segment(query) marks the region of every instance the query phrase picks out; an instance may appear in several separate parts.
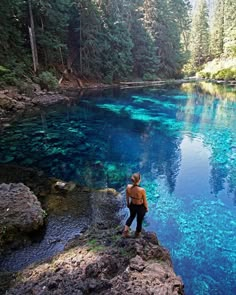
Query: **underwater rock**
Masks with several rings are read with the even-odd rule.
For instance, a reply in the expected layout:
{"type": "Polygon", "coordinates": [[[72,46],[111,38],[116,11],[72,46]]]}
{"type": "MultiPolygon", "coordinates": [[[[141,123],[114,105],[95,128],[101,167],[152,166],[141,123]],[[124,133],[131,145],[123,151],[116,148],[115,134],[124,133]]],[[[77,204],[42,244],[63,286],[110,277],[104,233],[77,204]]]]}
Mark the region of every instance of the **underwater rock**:
{"type": "Polygon", "coordinates": [[[32,100],[32,101],[35,105],[39,105],[41,106],[45,105],[46,106],[58,103],[58,102],[69,101],[69,98],[63,95],[58,94],[60,93],[56,93],[50,92],[52,93],[46,93],[42,95],[35,96],[32,100]]]}
{"type": "Polygon", "coordinates": [[[103,189],[92,192],[90,198],[92,213],[93,224],[101,228],[108,228],[112,226],[116,225],[120,223],[120,210],[122,207],[122,199],[123,199],[122,195],[118,193],[115,189],[107,188],[103,189]]]}
{"type": "Polygon", "coordinates": [[[96,227],[92,228],[79,237],[62,253],[43,263],[34,265],[18,273],[10,288],[7,292],[8,295],[29,294],[99,294],[120,295],[133,294],[184,295],[184,287],[181,278],[174,273],[169,253],[158,242],[157,237],[153,238],[153,234],[144,232],[140,239],[132,238],[126,239],[122,238],[122,228],[119,227],[102,230],[96,227]]]}
{"type": "Polygon", "coordinates": [[[23,237],[25,233],[29,233],[37,229],[43,225],[44,212],[41,207],[41,205],[36,196],[32,193],[28,187],[21,183],[15,184],[17,183],[5,184],[4,183],[0,185],[0,210],[1,214],[0,225],[1,230],[0,235],[0,246],[4,245],[4,244],[13,242],[16,243],[20,241],[23,237]]]}
{"type": "Polygon", "coordinates": [[[76,184],[71,181],[72,182],[69,182],[57,181],[54,186],[54,187],[56,190],[68,192],[74,190],[76,186],[76,184]]]}

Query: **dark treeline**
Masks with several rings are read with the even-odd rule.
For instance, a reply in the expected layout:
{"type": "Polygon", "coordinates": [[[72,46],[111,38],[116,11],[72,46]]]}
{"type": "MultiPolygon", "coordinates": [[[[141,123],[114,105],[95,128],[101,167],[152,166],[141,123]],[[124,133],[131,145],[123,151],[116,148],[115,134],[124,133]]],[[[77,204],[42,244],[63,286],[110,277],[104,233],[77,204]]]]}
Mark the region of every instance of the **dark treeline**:
{"type": "MultiPolygon", "coordinates": [[[[13,84],[20,78],[38,76],[43,73],[51,73],[59,79],[64,71],[74,72],[78,78],[108,82],[132,79],[154,80],[158,78],[173,78],[180,77],[184,72],[191,75],[202,69],[203,65],[210,60],[224,56],[236,56],[236,2],[231,0],[215,0],[211,7],[209,19],[209,8],[206,0],[199,0],[191,1],[194,7],[192,12],[189,0],[1,0],[0,15],[0,84],[4,77],[5,84],[13,84]]],[[[53,78],[45,76],[46,80],[53,78]]]]}
{"type": "Polygon", "coordinates": [[[18,77],[32,70],[32,57],[31,44],[35,42],[35,66],[38,72],[48,70],[59,73],[66,69],[75,71],[80,77],[110,82],[130,78],[153,79],[160,77],[175,77],[179,76],[181,69],[187,58],[187,35],[186,28],[189,28],[189,15],[190,7],[188,1],[180,0],[53,0],[2,0],[0,11],[0,34],[1,38],[0,63],[2,71],[6,68],[14,72],[18,77]],[[29,28],[33,36],[30,42],[29,28]]]}

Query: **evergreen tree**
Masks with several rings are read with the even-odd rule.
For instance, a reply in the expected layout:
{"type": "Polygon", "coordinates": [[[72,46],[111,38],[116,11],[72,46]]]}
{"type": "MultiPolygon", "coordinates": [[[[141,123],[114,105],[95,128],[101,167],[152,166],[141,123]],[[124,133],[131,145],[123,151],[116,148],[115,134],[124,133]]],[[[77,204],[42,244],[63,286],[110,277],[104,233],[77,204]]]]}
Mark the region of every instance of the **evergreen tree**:
{"type": "Polygon", "coordinates": [[[24,61],[28,58],[27,55],[30,51],[25,50],[25,40],[28,33],[27,21],[25,16],[28,11],[28,7],[25,1],[21,0],[1,0],[0,17],[0,34],[1,38],[0,57],[0,65],[9,66],[13,68],[17,62],[24,61]]]}
{"type": "Polygon", "coordinates": [[[70,0],[32,0],[34,18],[35,22],[36,40],[38,46],[39,52],[39,58],[41,65],[47,68],[55,68],[55,66],[60,65],[65,63],[66,56],[67,52],[67,40],[69,17],[70,8],[72,1],[70,0]]]}
{"type": "Polygon", "coordinates": [[[143,16],[144,18],[142,6],[143,2],[142,0],[135,0],[133,4],[131,19],[131,31],[130,31],[132,39],[134,46],[132,50],[134,66],[133,71],[134,76],[147,79],[155,79],[159,66],[159,60],[156,54],[156,50],[155,45],[152,39],[146,30],[143,24],[143,16]]]}
{"type": "Polygon", "coordinates": [[[77,70],[80,75],[89,77],[103,79],[101,69],[103,65],[102,54],[106,47],[105,40],[105,30],[98,7],[94,1],[90,0],[78,0],[78,8],[73,21],[75,26],[71,28],[74,32],[76,43],[76,62],[75,66],[77,70]]]}
{"type": "Polygon", "coordinates": [[[210,47],[209,49],[211,58],[215,58],[220,56],[223,52],[224,42],[224,0],[216,0],[215,4],[214,4],[212,20],[210,30],[210,47]]]}
{"type": "Polygon", "coordinates": [[[224,53],[230,56],[236,56],[236,1],[234,0],[225,0],[224,17],[224,53]]]}
{"type": "Polygon", "coordinates": [[[183,24],[185,24],[188,17],[188,3],[181,0],[174,1],[172,0],[144,0],[144,24],[147,31],[154,42],[157,50],[157,55],[160,59],[159,76],[174,76],[179,71],[181,67],[183,62],[182,55],[181,36],[183,32],[184,28],[183,24]],[[183,23],[179,20],[184,20],[183,23]]]}
{"type": "Polygon", "coordinates": [[[207,5],[205,0],[199,0],[199,2],[197,2],[195,10],[193,14],[190,41],[190,47],[191,59],[190,61],[193,68],[194,69],[200,67],[203,63],[207,61],[208,55],[209,46],[208,17],[208,10],[207,5]]]}
{"type": "Polygon", "coordinates": [[[130,15],[130,6],[128,0],[99,0],[99,6],[102,12],[102,18],[104,22],[104,26],[106,29],[106,44],[108,45],[103,55],[103,66],[102,71],[106,80],[110,81],[122,79],[130,76],[132,72],[133,66],[133,62],[132,53],[133,43],[131,38],[130,33],[129,23],[127,23],[127,15],[130,15]]]}

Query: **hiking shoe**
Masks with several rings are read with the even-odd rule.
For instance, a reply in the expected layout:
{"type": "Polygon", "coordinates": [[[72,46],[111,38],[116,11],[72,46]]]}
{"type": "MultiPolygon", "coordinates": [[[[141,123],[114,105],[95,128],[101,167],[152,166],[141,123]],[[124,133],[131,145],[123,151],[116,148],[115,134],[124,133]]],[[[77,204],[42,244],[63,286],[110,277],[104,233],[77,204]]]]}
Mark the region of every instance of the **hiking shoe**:
{"type": "Polygon", "coordinates": [[[124,238],[128,238],[129,236],[129,231],[128,230],[124,230],[122,234],[122,235],[124,238]]]}
{"type": "Polygon", "coordinates": [[[140,238],[141,236],[141,232],[135,232],[135,238],[140,238]]]}

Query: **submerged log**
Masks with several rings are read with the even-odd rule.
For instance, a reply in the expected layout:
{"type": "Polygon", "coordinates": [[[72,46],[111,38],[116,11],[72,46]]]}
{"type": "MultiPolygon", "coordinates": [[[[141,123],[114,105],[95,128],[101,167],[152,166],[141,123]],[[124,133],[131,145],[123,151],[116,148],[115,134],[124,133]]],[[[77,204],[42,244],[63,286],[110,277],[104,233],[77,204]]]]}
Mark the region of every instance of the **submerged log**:
{"type": "Polygon", "coordinates": [[[168,81],[163,80],[159,80],[157,81],[146,81],[130,82],[120,82],[120,85],[132,86],[149,85],[162,85],[168,83],[168,81]]]}

